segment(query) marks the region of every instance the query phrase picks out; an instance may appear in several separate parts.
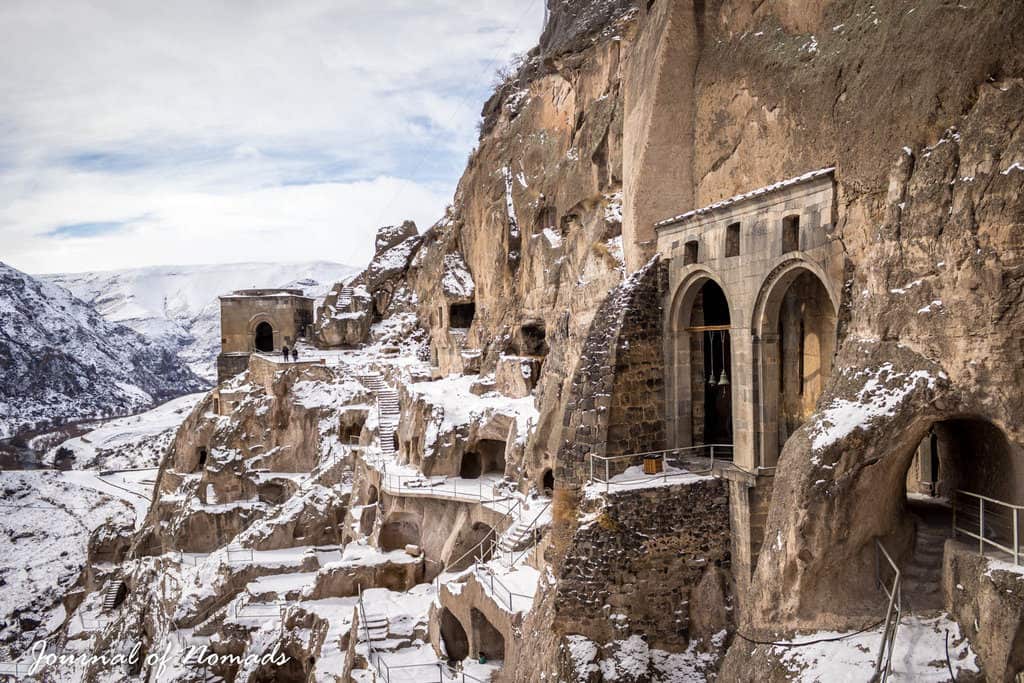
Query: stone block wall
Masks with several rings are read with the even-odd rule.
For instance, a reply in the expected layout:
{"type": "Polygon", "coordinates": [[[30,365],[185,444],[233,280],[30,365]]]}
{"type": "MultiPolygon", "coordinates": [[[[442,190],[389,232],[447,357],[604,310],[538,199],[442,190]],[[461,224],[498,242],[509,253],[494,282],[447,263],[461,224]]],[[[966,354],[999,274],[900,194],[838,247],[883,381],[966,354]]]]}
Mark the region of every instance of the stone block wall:
{"type": "Polygon", "coordinates": [[[656,257],[609,294],[593,319],[574,377],[563,420],[565,438],[559,449],[555,471],[555,489],[578,490],[587,480],[589,454],[603,455],[650,451],[664,448],[665,438],[663,395],[662,318],[660,260],[656,257]]]}
{"type": "Polygon", "coordinates": [[[650,645],[672,650],[687,646],[691,636],[691,624],[716,623],[716,631],[727,626],[721,622],[727,613],[725,592],[715,601],[695,594],[705,575],[730,564],[729,508],[727,486],[723,481],[709,477],[694,483],[609,493],[588,502],[591,509],[572,537],[562,564],[555,602],[557,629],[564,634],[580,634],[603,644],[636,633],[645,634],[650,645]]]}

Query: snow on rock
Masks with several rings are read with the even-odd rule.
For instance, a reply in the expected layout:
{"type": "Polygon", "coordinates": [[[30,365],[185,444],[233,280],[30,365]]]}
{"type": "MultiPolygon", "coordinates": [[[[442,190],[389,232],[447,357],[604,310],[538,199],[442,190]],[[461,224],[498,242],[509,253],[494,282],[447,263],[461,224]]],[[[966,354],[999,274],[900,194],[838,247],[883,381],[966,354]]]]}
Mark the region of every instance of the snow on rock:
{"type": "Polygon", "coordinates": [[[568,651],[568,660],[573,668],[574,683],[584,683],[593,679],[597,673],[603,681],[631,682],[654,680],[663,683],[690,683],[708,680],[708,674],[713,672],[717,659],[715,655],[698,650],[696,641],[692,642],[689,648],[681,653],[671,653],[650,647],[640,635],[633,635],[628,638],[613,641],[602,647],[582,635],[568,635],[562,647],[568,651]]]}
{"type": "Polygon", "coordinates": [[[473,299],[475,288],[474,281],[461,253],[454,252],[444,255],[444,273],[442,281],[442,288],[445,294],[451,297],[461,299],[473,299]]]}
{"type": "MultiPolygon", "coordinates": [[[[956,679],[960,681],[959,672],[979,672],[974,653],[956,622],[943,615],[927,618],[910,615],[902,619],[895,642],[892,664],[893,672],[890,680],[939,683],[950,680],[944,655],[948,637],[950,662],[956,679]]],[[[843,680],[869,680],[873,676],[875,655],[882,636],[882,626],[859,634],[824,631],[802,636],[794,642],[808,643],[817,640],[827,641],[796,647],[773,646],[772,651],[793,675],[793,680],[809,683],[826,683],[843,680]],[[833,639],[848,636],[840,640],[833,639]]]]}
{"type": "Polygon", "coordinates": [[[9,436],[24,426],[42,426],[63,421],[100,418],[137,412],[161,401],[203,388],[205,383],[184,366],[171,348],[145,338],[129,328],[104,319],[94,308],[74,297],[61,287],[32,277],[0,263],[0,369],[0,438],[9,436]]]}
{"type": "Polygon", "coordinates": [[[487,419],[493,414],[503,414],[516,418],[516,438],[524,441],[532,425],[537,423],[539,415],[532,396],[516,399],[511,399],[493,391],[479,396],[471,392],[471,388],[477,378],[471,375],[449,377],[434,381],[409,384],[405,387],[411,395],[434,406],[434,421],[428,428],[425,440],[425,448],[429,448],[442,435],[448,434],[460,426],[487,419]]]}
{"type": "Polygon", "coordinates": [[[61,600],[77,581],[86,561],[89,537],[94,530],[106,524],[121,527],[131,524],[134,514],[132,506],[109,495],[78,485],[55,471],[0,471],[3,516],[0,520],[0,643],[0,659],[14,659],[3,655],[6,648],[22,648],[61,624],[64,614],[61,600]]]}
{"type": "Polygon", "coordinates": [[[859,370],[852,377],[856,379],[864,378],[856,400],[837,398],[829,402],[808,427],[813,449],[818,451],[840,440],[854,431],[870,424],[875,418],[894,415],[898,407],[916,390],[922,387],[935,388],[937,379],[946,379],[942,373],[937,377],[927,370],[919,370],[905,373],[896,371],[891,363],[885,363],[876,370],[859,370]]]}
{"type": "Polygon", "coordinates": [[[43,275],[39,279],[59,285],[96,308],[106,320],[126,325],[145,337],[172,349],[196,374],[211,383],[216,379],[215,359],[220,350],[220,307],[218,297],[238,289],[263,288],[300,288],[309,297],[323,298],[333,283],[355,273],[354,267],[326,261],[303,263],[249,263],[214,265],[162,266],[101,272],[43,275]]]}
{"type": "Polygon", "coordinates": [[[157,467],[163,454],[174,438],[177,429],[205,394],[197,393],[187,395],[167,402],[149,411],[136,415],[105,422],[85,434],[68,440],[49,450],[44,459],[48,463],[53,463],[59,451],[64,455],[70,451],[75,468],[88,468],[119,469],[157,467]]]}

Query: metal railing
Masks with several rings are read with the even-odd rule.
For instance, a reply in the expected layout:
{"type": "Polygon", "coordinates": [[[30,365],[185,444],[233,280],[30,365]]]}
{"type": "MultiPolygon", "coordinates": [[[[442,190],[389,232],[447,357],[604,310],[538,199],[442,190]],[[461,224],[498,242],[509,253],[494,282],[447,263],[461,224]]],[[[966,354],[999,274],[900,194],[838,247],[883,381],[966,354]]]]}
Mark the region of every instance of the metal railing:
{"type": "Polygon", "coordinates": [[[523,530],[523,532],[531,534],[533,537],[532,541],[527,547],[522,550],[517,552],[513,550],[509,553],[507,558],[506,567],[511,568],[517,564],[529,553],[535,550],[540,540],[540,529],[537,524],[547,510],[550,506],[552,502],[548,501],[539,512],[523,530]]]}
{"type": "Polygon", "coordinates": [[[467,558],[474,557],[474,564],[482,562],[486,556],[492,556],[501,536],[511,525],[506,526],[502,531],[498,531],[506,521],[512,520],[512,516],[523,503],[517,498],[512,506],[495,524],[476,545],[471,548],[458,558],[447,563],[434,578],[435,590],[439,595],[440,591],[441,576],[450,568],[457,566],[467,558]]]}
{"type": "Polygon", "coordinates": [[[628,484],[653,481],[660,478],[667,483],[671,478],[697,474],[714,474],[716,467],[733,467],[733,444],[704,444],[695,446],[613,456],[601,456],[593,453],[588,454],[590,478],[590,483],[604,483],[606,492],[614,485],[628,484]],[[660,459],[662,463],[673,467],[674,471],[663,470],[656,474],[643,474],[636,477],[622,478],[628,469],[651,459],[660,459]]]}
{"type": "Polygon", "coordinates": [[[888,597],[888,603],[882,637],[875,663],[875,676],[873,680],[879,683],[885,683],[892,672],[892,660],[895,640],[902,614],[902,573],[891,556],[880,541],[876,538],[875,542],[876,548],[875,561],[876,583],[888,597]],[[888,573],[892,573],[891,584],[887,583],[883,575],[888,573]]]}
{"type": "Polygon", "coordinates": [[[962,534],[977,541],[979,554],[984,555],[987,547],[1005,552],[1013,558],[1014,564],[1020,565],[1022,552],[1020,517],[1024,506],[1007,503],[993,498],[958,489],[953,499],[953,535],[962,534]]]}
{"type": "Polygon", "coordinates": [[[511,614],[517,611],[514,607],[514,597],[520,597],[532,601],[534,596],[515,592],[506,586],[496,575],[492,567],[486,564],[476,563],[474,566],[474,573],[476,577],[485,587],[489,587],[491,595],[500,606],[506,607],[511,614]]]}
{"type": "Polygon", "coordinates": [[[0,678],[9,677],[14,677],[15,680],[28,676],[31,672],[32,667],[32,663],[12,661],[10,662],[0,662],[0,678]]]}
{"type": "MultiPolygon", "coordinates": [[[[476,487],[459,485],[453,480],[446,477],[432,478],[419,474],[396,474],[387,472],[387,463],[382,461],[380,473],[380,489],[390,494],[411,497],[434,497],[438,498],[470,500],[486,502],[499,502],[509,500],[511,496],[495,495],[493,489],[496,482],[491,479],[478,478],[476,487]]],[[[465,483],[465,478],[458,480],[465,483]]]]}

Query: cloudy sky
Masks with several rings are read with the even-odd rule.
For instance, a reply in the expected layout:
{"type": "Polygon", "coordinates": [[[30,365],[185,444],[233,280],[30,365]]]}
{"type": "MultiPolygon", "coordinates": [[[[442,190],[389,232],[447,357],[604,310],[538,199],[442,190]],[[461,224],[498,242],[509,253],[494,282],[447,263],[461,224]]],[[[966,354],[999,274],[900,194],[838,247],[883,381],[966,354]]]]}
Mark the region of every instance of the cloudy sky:
{"type": "Polygon", "coordinates": [[[96,270],[149,265],[326,259],[361,265],[369,258],[375,226],[413,218],[423,231],[441,215],[476,139],[475,125],[497,68],[538,41],[545,0],[132,0],[2,0],[0,8],[0,260],[32,273],[96,270]]]}

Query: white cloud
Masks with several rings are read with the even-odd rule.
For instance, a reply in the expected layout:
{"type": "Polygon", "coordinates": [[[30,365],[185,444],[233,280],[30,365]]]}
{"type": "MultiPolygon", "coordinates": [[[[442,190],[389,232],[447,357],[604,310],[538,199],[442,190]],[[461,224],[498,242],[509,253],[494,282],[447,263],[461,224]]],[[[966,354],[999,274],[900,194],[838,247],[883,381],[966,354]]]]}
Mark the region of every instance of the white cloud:
{"type": "Polygon", "coordinates": [[[474,125],[495,66],[537,41],[544,0],[386,0],[302,0],[296,2],[217,0],[146,1],[125,3],[46,0],[4,0],[0,10],[0,178],[0,259],[34,272],[112,268],[147,264],[328,258],[360,264],[368,258],[376,223],[413,218],[424,228],[439,217],[454,188],[458,168],[475,141],[474,125]],[[85,239],[54,239],[43,236],[64,224],[127,221],[126,229],[85,239]]]}

